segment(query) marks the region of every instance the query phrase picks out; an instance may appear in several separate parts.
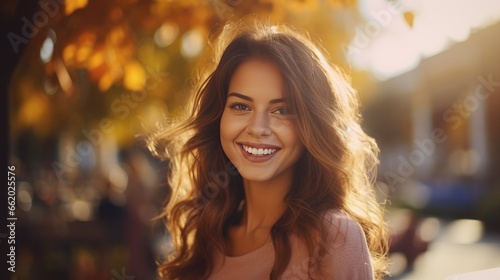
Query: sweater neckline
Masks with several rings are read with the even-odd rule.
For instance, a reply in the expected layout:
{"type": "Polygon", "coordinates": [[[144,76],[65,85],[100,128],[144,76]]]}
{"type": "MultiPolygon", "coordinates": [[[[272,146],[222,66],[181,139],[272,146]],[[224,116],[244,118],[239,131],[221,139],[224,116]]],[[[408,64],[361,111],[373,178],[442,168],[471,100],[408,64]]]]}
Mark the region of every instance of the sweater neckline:
{"type": "Polygon", "coordinates": [[[224,257],[229,260],[237,260],[245,258],[249,258],[263,250],[269,248],[267,247],[272,246],[272,242],[271,240],[267,242],[260,247],[252,251],[242,255],[236,256],[229,256],[226,254],[224,254],[224,257]]]}

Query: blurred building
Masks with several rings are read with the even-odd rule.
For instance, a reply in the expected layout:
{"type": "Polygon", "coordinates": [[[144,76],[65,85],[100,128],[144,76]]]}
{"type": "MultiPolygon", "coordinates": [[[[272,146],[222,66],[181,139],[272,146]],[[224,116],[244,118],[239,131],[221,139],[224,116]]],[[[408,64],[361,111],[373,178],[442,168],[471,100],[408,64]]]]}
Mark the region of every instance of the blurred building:
{"type": "Polygon", "coordinates": [[[498,172],[500,168],[500,113],[497,109],[500,104],[500,45],[500,24],[498,23],[472,33],[468,40],[457,43],[440,53],[423,59],[417,67],[407,72],[379,83],[373,90],[378,98],[364,114],[367,126],[378,141],[381,148],[380,180],[385,183],[384,187],[388,193],[410,207],[421,209],[434,209],[442,213],[481,218],[494,223],[497,218],[499,208],[494,201],[500,199],[500,178],[498,172]]]}

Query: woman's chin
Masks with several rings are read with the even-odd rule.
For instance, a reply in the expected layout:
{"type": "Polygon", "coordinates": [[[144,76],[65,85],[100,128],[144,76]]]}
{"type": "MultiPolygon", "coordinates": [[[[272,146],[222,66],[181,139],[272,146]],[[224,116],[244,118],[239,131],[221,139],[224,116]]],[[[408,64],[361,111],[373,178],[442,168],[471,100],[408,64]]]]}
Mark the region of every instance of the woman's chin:
{"type": "Polygon", "coordinates": [[[269,172],[261,173],[263,172],[256,172],[240,171],[240,174],[244,180],[254,182],[265,182],[270,180],[273,176],[273,174],[269,172]]]}

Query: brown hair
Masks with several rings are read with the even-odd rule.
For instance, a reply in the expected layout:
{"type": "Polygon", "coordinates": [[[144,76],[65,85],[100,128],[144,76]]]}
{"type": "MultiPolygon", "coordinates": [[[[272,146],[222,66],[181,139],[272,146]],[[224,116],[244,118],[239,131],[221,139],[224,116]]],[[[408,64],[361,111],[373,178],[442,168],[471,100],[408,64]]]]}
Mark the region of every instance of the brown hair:
{"type": "Polygon", "coordinates": [[[319,233],[322,240],[326,240],[326,230],[321,216],[329,209],[340,209],[347,213],[361,225],[366,236],[376,279],[382,279],[386,272],[387,234],[382,207],[377,203],[373,189],[378,150],[375,141],[364,133],[360,126],[359,107],[355,92],[339,69],[331,66],[322,53],[309,38],[286,26],[272,26],[255,21],[226,24],[215,46],[216,58],[213,62],[214,69],[201,83],[190,105],[190,115],[181,122],[152,136],[149,148],[157,155],[168,159],[170,163],[170,181],[173,191],[169,202],[162,213],[176,249],[158,269],[160,276],[165,279],[206,279],[213,270],[212,258],[215,252],[225,253],[225,234],[229,225],[238,219],[237,208],[244,196],[242,178],[234,169],[222,149],[219,136],[220,120],[226,103],[228,86],[233,73],[245,60],[260,59],[273,62],[280,70],[284,81],[287,107],[296,117],[298,132],[306,150],[297,163],[294,184],[285,198],[286,209],[284,215],[272,226],[271,233],[276,258],[269,279],[277,279],[284,271],[289,263],[291,251],[290,234],[295,233],[306,243],[311,257],[316,245],[314,233],[319,233]]]}

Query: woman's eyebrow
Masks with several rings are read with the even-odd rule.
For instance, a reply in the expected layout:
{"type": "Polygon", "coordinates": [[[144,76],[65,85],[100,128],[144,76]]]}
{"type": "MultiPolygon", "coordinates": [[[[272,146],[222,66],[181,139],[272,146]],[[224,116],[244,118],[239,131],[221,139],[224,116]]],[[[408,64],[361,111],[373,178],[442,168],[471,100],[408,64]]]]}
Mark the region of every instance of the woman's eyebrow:
{"type": "MultiPolygon", "coordinates": [[[[249,101],[253,102],[254,100],[250,97],[240,93],[234,92],[230,92],[227,97],[232,97],[230,96],[236,97],[249,101]]],[[[279,98],[277,99],[273,99],[269,101],[270,104],[286,102],[284,98],[279,98]]]]}
{"type": "Polygon", "coordinates": [[[228,97],[228,98],[232,96],[236,97],[249,101],[253,102],[253,99],[251,97],[244,95],[240,93],[234,92],[230,92],[232,93],[229,93],[227,97],[228,97]]]}
{"type": "Polygon", "coordinates": [[[284,98],[280,98],[278,99],[274,99],[270,100],[269,104],[270,103],[271,104],[280,103],[284,103],[285,101],[285,99],[284,98]]]}

